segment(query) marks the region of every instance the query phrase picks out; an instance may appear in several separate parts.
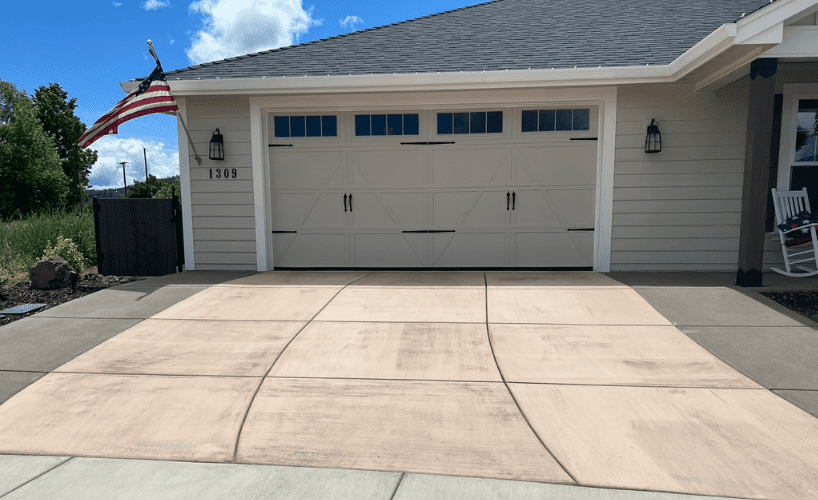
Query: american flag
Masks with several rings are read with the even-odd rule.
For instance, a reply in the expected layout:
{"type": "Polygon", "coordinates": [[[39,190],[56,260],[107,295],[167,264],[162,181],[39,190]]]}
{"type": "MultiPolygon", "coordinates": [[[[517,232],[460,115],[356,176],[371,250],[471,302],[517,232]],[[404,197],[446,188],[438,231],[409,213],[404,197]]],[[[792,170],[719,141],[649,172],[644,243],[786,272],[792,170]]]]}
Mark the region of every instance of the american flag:
{"type": "Polygon", "coordinates": [[[163,71],[157,60],[157,66],[148,78],[116,105],[114,109],[99,119],[79,140],[79,145],[84,148],[89,146],[104,135],[117,133],[119,125],[141,116],[156,113],[175,112],[179,110],[174,98],[171,93],[163,71]]]}

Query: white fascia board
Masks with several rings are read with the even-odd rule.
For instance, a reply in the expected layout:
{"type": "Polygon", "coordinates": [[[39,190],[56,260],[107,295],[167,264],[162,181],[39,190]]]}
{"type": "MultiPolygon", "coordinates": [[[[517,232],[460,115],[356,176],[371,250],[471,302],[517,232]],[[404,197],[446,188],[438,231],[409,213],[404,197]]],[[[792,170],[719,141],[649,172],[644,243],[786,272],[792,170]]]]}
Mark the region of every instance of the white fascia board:
{"type": "Polygon", "coordinates": [[[222,94],[312,93],[453,90],[480,90],[552,86],[592,86],[626,83],[636,83],[649,79],[667,80],[668,76],[667,66],[639,66],[634,67],[557,69],[549,70],[520,70],[498,71],[399,74],[386,75],[382,74],[338,76],[275,77],[267,78],[186,80],[169,81],[173,93],[177,95],[222,94]]]}
{"type": "Polygon", "coordinates": [[[784,23],[782,22],[774,25],[764,30],[757,33],[752,33],[751,30],[742,30],[741,37],[737,36],[735,40],[735,44],[740,45],[771,45],[780,44],[784,39],[784,23]]]}
{"type": "Polygon", "coordinates": [[[710,92],[722,87],[742,77],[750,72],[749,63],[758,58],[762,53],[764,49],[760,46],[751,51],[745,56],[735,60],[731,63],[720,68],[716,71],[698,81],[695,85],[695,92],[710,92]]]}
{"type": "Polygon", "coordinates": [[[791,58],[810,57],[818,57],[818,26],[788,26],[784,28],[783,41],[779,44],[763,53],[763,57],[791,58]]]}
{"type": "Polygon", "coordinates": [[[777,0],[769,4],[763,8],[738,20],[737,25],[739,32],[737,36],[737,43],[741,43],[780,23],[785,23],[796,16],[805,14],[818,5],[818,0],[777,0]]]}

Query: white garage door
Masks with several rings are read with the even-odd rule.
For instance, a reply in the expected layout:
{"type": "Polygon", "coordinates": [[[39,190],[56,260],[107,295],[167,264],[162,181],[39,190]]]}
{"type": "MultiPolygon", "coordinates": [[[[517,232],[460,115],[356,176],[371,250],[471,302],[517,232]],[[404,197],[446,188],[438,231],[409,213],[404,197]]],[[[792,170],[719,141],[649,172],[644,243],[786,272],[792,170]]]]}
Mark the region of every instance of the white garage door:
{"type": "Polygon", "coordinates": [[[584,268],[593,266],[594,217],[597,168],[596,113],[593,108],[552,108],[544,109],[483,109],[448,111],[270,114],[270,154],[274,266],[278,268],[334,268],[338,267],[439,268],[477,267],[482,268],[584,268]]]}

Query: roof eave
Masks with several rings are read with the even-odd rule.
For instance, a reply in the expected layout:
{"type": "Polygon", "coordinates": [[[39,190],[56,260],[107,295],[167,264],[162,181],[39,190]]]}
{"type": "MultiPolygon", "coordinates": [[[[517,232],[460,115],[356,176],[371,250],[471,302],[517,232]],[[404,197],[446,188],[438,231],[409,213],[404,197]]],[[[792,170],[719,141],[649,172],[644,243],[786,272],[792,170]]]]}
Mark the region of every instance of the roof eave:
{"type": "MultiPolygon", "coordinates": [[[[502,71],[419,73],[409,74],[377,74],[365,75],[243,78],[226,78],[186,80],[168,80],[172,90],[178,96],[209,94],[289,94],[349,92],[417,91],[543,87],[596,86],[642,83],[671,83],[677,81],[735,45],[757,45],[768,48],[780,42],[777,26],[796,15],[817,5],[818,0],[778,0],[742,18],[736,22],[722,25],[668,65],[557,69],[510,70],[502,71]]],[[[139,82],[125,82],[121,85],[127,91],[139,82]]]]}

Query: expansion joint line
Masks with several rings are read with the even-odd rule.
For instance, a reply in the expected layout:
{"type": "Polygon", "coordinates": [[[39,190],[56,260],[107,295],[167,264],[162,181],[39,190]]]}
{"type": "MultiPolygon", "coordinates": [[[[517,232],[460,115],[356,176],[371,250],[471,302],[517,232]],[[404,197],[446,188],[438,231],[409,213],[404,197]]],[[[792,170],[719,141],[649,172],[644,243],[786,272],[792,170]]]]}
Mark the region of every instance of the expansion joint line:
{"type": "Polygon", "coordinates": [[[49,468],[41,473],[30,479],[26,481],[14,488],[2,494],[0,494],[0,498],[3,498],[18,490],[49,473],[58,468],[62,466],[75,458],[76,457],[69,457],[69,458],[49,468]]]}
{"type": "Polygon", "coordinates": [[[284,352],[309,324],[344,290],[349,286],[371,275],[371,272],[343,286],[320,310],[316,312],[290,340],[279,353],[264,375],[261,379],[257,387],[250,400],[238,431],[232,461],[234,464],[236,461],[240,438],[246,421],[253,404],[261,387],[271,371],[284,352]]]}
{"type": "Polygon", "coordinates": [[[390,500],[394,500],[395,497],[406,475],[406,472],[403,472],[400,477],[398,482],[396,485],[395,489],[392,494],[390,498],[390,500]]]}
{"type": "Polygon", "coordinates": [[[536,431],[511,390],[507,382],[501,369],[494,350],[491,338],[489,321],[488,300],[488,289],[486,273],[484,273],[484,279],[486,302],[485,301],[486,323],[486,329],[488,341],[492,356],[503,383],[521,415],[530,429],[544,448],[555,461],[576,484],[580,485],[579,481],[554,454],[545,443],[541,436],[536,431]]]}

